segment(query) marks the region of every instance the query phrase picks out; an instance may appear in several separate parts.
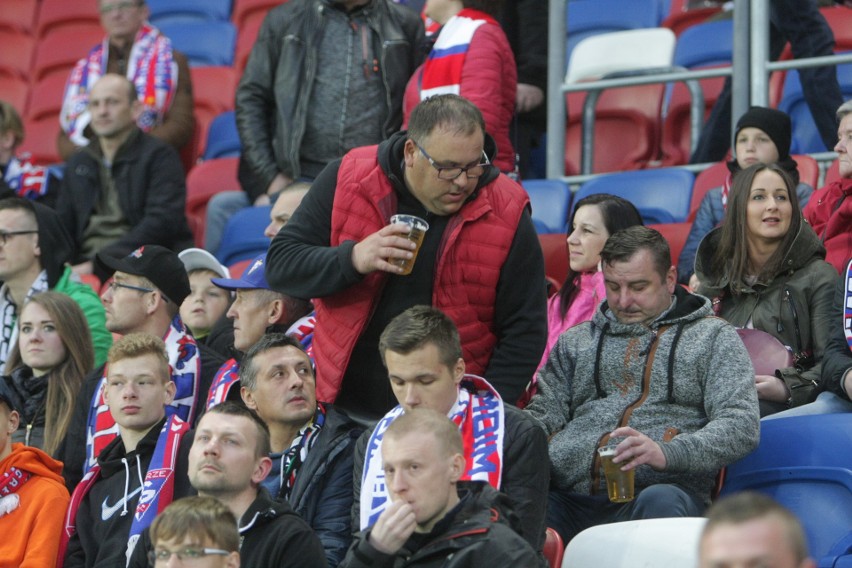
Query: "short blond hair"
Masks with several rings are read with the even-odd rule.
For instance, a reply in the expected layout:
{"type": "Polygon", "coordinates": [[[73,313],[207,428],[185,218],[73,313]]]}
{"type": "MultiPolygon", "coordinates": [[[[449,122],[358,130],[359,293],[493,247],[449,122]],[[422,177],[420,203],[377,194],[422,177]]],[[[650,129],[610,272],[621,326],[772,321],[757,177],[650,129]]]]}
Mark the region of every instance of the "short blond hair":
{"type": "Polygon", "coordinates": [[[131,333],[124,336],[114,343],[108,352],[107,363],[112,364],[125,359],[141,357],[147,355],[154,355],[158,362],[159,371],[164,382],[171,380],[171,375],[169,362],[164,341],[160,338],[147,333],[131,333]]]}
{"type": "Polygon", "coordinates": [[[190,496],[175,501],[153,520],[150,529],[151,542],[155,548],[160,541],[181,541],[187,538],[202,546],[207,545],[231,552],[238,552],[240,539],[236,519],[230,509],[217,499],[209,496],[190,496]]]}

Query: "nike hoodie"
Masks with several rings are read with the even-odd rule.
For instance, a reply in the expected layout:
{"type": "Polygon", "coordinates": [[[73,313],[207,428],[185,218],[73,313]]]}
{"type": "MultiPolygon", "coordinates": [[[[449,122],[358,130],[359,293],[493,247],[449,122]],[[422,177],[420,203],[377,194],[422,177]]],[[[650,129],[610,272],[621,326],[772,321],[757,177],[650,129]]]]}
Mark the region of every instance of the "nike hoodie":
{"type": "MultiPolygon", "coordinates": [[[[102,473],[81,502],[77,514],[75,535],[71,537],[66,553],[64,568],[86,567],[111,568],[125,568],[127,564],[126,551],[134,514],[142,487],[164,420],[153,426],[132,452],[126,453],[120,435],[105,447],[98,458],[102,473]]],[[[186,455],[182,451],[176,464],[175,474],[174,500],[194,493],[188,481],[186,455]]]]}

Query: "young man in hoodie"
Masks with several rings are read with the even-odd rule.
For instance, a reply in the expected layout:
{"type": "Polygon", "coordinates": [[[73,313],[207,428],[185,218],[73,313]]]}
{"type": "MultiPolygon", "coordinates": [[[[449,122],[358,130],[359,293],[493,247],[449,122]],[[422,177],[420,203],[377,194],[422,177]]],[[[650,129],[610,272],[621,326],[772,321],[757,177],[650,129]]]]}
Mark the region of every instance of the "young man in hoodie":
{"type": "MultiPolygon", "coordinates": [[[[271,467],[269,429],[255,412],[238,403],[228,401],[208,409],[198,423],[189,456],[189,480],[200,496],[216,498],[229,508],[238,522],[241,541],[240,550],[241,565],[253,568],[277,568],[284,566],[291,568],[321,568],[327,566],[322,547],[316,535],[304,520],[300,518],[286,502],[273,500],[261,483],[267,476],[271,467]]],[[[147,551],[153,550],[147,531],[129,564],[129,568],[146,568],[147,551]]]]}
{"type": "Polygon", "coordinates": [[[540,565],[539,558],[529,544],[510,527],[513,518],[506,498],[484,481],[476,481],[459,488],[458,483],[466,468],[462,437],[456,425],[445,416],[433,410],[418,407],[407,412],[388,427],[381,450],[388,489],[392,501],[371,527],[357,534],[341,568],[390,568],[403,564],[408,567],[476,568],[490,566],[517,566],[532,567],[540,565]]]}
{"type": "Polygon", "coordinates": [[[110,350],[104,400],[118,428],[118,436],[99,453],[96,466],[89,471],[74,491],[66,520],[65,534],[70,536],[64,555],[66,567],[125,566],[142,532],[172,500],[190,493],[185,464],[178,461],[180,441],[190,426],[176,415],[166,416],[166,407],[174,397],[176,387],[171,378],[165,344],[160,338],[149,334],[135,333],[124,336],[110,350]]]}
{"type": "Polygon", "coordinates": [[[59,547],[64,513],[70,500],[61,475],[62,464],[39,449],[11,442],[11,434],[17,430],[19,421],[19,402],[17,396],[9,390],[5,383],[0,382],[0,535],[0,565],[22,568],[38,568],[54,565],[59,547]]]}
{"type": "Polygon", "coordinates": [[[102,364],[112,343],[112,337],[106,326],[104,308],[93,289],[72,275],[71,268],[66,265],[72,258],[72,244],[55,211],[43,205],[18,197],[11,197],[0,200],[0,279],[3,283],[0,292],[0,367],[4,366],[9,353],[17,340],[17,323],[18,310],[29,296],[47,290],[64,293],[78,304],[86,317],[91,332],[97,366],[102,364]]]}

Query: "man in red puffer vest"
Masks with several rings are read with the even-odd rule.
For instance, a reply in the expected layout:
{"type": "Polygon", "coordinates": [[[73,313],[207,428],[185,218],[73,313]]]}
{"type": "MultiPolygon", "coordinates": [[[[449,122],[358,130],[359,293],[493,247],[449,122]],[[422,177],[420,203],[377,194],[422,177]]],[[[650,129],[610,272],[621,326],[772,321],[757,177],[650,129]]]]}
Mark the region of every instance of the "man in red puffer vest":
{"type": "Polygon", "coordinates": [[[497,149],[485,130],[482,114],[472,103],[456,95],[439,95],[422,102],[412,112],[408,128],[380,145],[355,149],[322,171],[293,217],[274,239],[268,254],[266,276],[272,288],[297,297],[316,298],[317,322],[314,340],[318,399],[341,406],[355,416],[376,420],[396,404],[378,350],[378,336],[391,319],[414,304],[435,305],[452,318],[460,333],[464,357],[470,373],[486,375],[507,403],[515,403],[534,371],[545,343],[546,327],[543,257],[529,213],[529,200],[523,189],[489,164],[497,149]],[[410,230],[406,224],[389,224],[390,217],[397,213],[419,216],[430,225],[409,276],[394,262],[412,257],[414,245],[404,236],[410,230]]]}

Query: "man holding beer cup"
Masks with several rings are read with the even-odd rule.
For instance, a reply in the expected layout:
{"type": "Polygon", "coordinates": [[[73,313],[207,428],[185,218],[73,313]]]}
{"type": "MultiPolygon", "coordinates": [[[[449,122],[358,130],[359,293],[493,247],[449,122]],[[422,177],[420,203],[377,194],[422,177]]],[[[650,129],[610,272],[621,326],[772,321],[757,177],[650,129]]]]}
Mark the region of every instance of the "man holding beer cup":
{"type": "Polygon", "coordinates": [[[610,522],[663,517],[701,516],[709,501],[718,469],[752,452],[759,440],[759,415],[751,361],[733,326],[714,316],[710,301],[678,287],[668,245],[658,231],[637,225],[611,235],[601,253],[607,299],[598,308],[592,320],[573,327],[562,335],[538,378],[538,390],[526,410],[542,424],[550,438],[551,482],[546,520],[566,541],[587,527],[610,522]]]}

